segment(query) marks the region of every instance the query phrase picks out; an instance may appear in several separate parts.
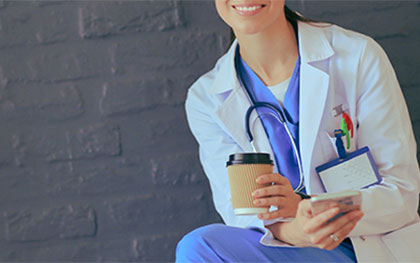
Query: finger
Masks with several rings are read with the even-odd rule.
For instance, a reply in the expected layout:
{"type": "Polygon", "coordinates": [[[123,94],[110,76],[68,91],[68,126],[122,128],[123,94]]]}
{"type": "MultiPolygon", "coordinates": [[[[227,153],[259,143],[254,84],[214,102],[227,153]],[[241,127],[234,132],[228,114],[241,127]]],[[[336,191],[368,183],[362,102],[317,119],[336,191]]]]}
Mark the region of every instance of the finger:
{"type": "Polygon", "coordinates": [[[288,179],[284,177],[277,173],[274,173],[270,174],[265,174],[258,177],[257,176],[256,182],[260,184],[272,183],[281,184],[290,184],[288,179]]]}
{"type": "Polygon", "coordinates": [[[283,210],[276,210],[271,212],[259,214],[258,217],[259,219],[266,220],[270,220],[275,219],[281,217],[285,217],[284,212],[281,211],[283,210]]]}
{"type": "Polygon", "coordinates": [[[277,206],[279,207],[284,206],[285,202],[287,202],[287,199],[283,197],[278,196],[274,196],[274,197],[263,198],[259,198],[253,201],[253,203],[257,206],[265,206],[263,207],[274,205],[272,206],[277,206]]]}
{"type": "Polygon", "coordinates": [[[258,189],[252,193],[252,196],[255,198],[270,196],[285,196],[288,191],[286,190],[289,190],[282,185],[271,185],[269,186],[258,189]]]}
{"type": "Polygon", "coordinates": [[[343,227],[340,229],[335,233],[334,233],[337,238],[338,236],[339,240],[338,241],[334,241],[332,238],[328,238],[331,240],[327,241],[330,243],[325,246],[325,249],[331,250],[338,246],[348,235],[354,228],[363,216],[363,213],[361,216],[357,216],[354,218],[343,227]]]}
{"type": "Polygon", "coordinates": [[[317,231],[325,225],[328,221],[339,213],[339,209],[338,207],[334,207],[334,208],[329,209],[317,215],[308,221],[305,225],[303,229],[304,233],[311,234],[317,231]]]}
{"type": "Polygon", "coordinates": [[[335,234],[339,239],[337,242],[345,238],[355,226],[354,221],[357,223],[361,218],[364,214],[359,210],[353,211],[341,216],[337,219],[329,223],[322,228],[317,231],[313,236],[311,241],[315,244],[322,244],[326,245],[331,244],[331,241],[335,241],[329,237],[331,234],[335,234]]]}
{"type": "Polygon", "coordinates": [[[303,200],[299,202],[298,207],[298,212],[299,214],[308,218],[312,218],[313,217],[311,207],[310,200],[306,199],[308,200],[303,200]]]}
{"type": "Polygon", "coordinates": [[[332,238],[330,238],[329,243],[329,244],[325,246],[325,249],[331,250],[335,248],[343,242],[343,241],[350,233],[356,226],[359,221],[361,218],[356,217],[342,228],[335,233],[334,234],[339,240],[335,242],[332,238]]]}

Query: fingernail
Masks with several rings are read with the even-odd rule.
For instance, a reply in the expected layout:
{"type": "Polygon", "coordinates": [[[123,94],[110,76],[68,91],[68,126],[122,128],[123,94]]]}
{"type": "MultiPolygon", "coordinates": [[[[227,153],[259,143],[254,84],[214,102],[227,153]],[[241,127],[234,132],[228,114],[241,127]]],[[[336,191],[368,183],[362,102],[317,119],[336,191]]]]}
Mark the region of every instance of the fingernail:
{"type": "Polygon", "coordinates": [[[258,192],[259,191],[254,191],[252,194],[252,196],[256,196],[258,192]]]}
{"type": "Polygon", "coordinates": [[[333,208],[330,210],[331,215],[332,214],[334,214],[338,212],[339,210],[339,208],[337,207],[333,208]]]}
{"type": "Polygon", "coordinates": [[[354,217],[356,218],[359,217],[360,218],[364,215],[362,211],[358,211],[354,217]]]}
{"type": "Polygon", "coordinates": [[[258,183],[262,181],[262,178],[258,177],[256,180],[257,184],[258,183]]]}
{"type": "Polygon", "coordinates": [[[256,205],[260,204],[262,202],[259,200],[255,200],[252,202],[256,205]]]}
{"type": "Polygon", "coordinates": [[[261,214],[261,219],[263,219],[267,218],[267,215],[263,214],[262,216],[261,214]]]}

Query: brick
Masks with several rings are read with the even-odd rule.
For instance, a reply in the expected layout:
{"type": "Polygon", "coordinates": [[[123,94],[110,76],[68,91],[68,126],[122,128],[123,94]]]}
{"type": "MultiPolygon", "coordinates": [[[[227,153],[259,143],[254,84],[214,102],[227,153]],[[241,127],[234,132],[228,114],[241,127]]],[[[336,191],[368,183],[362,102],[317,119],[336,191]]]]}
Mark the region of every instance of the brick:
{"type": "Polygon", "coordinates": [[[70,158],[73,159],[80,159],[96,157],[101,156],[117,156],[121,154],[120,136],[119,127],[115,125],[105,124],[107,125],[100,124],[98,125],[92,125],[86,128],[83,128],[77,131],[76,133],[69,136],[69,143],[71,155],[70,158]]]}
{"type": "Polygon", "coordinates": [[[291,8],[299,11],[306,16],[321,21],[331,22],[342,26],[371,36],[377,39],[395,36],[402,36],[406,37],[410,36],[414,33],[418,34],[420,30],[416,26],[419,9],[415,2],[405,1],[407,2],[395,1],[307,1],[303,3],[295,2],[288,3],[291,8]],[[398,23],[392,22],[398,19],[398,23]]]}
{"type": "Polygon", "coordinates": [[[103,115],[109,116],[119,114],[136,113],[143,110],[159,106],[162,100],[166,99],[168,95],[167,91],[170,84],[169,83],[168,79],[162,78],[160,79],[149,79],[138,81],[131,81],[109,82],[104,84],[102,91],[102,96],[100,100],[100,110],[103,115]]]}
{"type": "Polygon", "coordinates": [[[120,42],[113,45],[110,50],[112,65],[112,71],[116,74],[130,74],[138,77],[140,72],[144,75],[151,75],[159,77],[166,71],[174,71],[178,70],[180,74],[185,75],[187,71],[185,69],[195,69],[198,67],[202,68],[203,63],[208,69],[213,66],[217,58],[224,52],[227,41],[226,36],[221,36],[213,32],[199,32],[195,33],[167,33],[165,39],[158,35],[151,36],[146,38],[138,38],[131,41],[120,42]]]}
{"type": "Polygon", "coordinates": [[[369,1],[356,1],[358,2],[343,0],[337,1],[316,1],[318,2],[308,1],[303,3],[303,6],[298,6],[296,2],[292,6],[298,9],[301,8],[301,12],[305,15],[310,17],[314,17],[321,20],[324,19],[328,21],[332,18],[335,18],[342,15],[352,14],[353,18],[356,13],[358,18],[362,13],[368,13],[376,12],[389,9],[394,10],[400,7],[402,3],[395,1],[377,1],[373,2],[369,1]]]}
{"type": "MultiPolygon", "coordinates": [[[[13,162],[13,154],[11,142],[10,138],[8,134],[4,132],[1,132],[0,135],[0,169],[4,166],[11,165],[13,162]]],[[[1,174],[1,169],[0,171],[0,176],[1,174]]]]}
{"type": "Polygon", "coordinates": [[[36,0],[32,3],[35,5],[39,7],[52,6],[60,6],[66,3],[67,2],[63,1],[57,0],[59,1],[51,0],[46,1],[42,0],[36,0]]]}
{"type": "Polygon", "coordinates": [[[156,185],[167,185],[196,184],[205,180],[205,176],[202,171],[201,165],[196,152],[194,151],[185,153],[181,152],[173,154],[162,154],[156,158],[150,158],[151,168],[151,174],[153,181],[156,185]]]}
{"type": "Polygon", "coordinates": [[[418,86],[413,86],[415,87],[406,88],[402,88],[403,92],[412,121],[420,121],[420,110],[419,106],[420,96],[419,91],[420,87],[418,86]]]}
{"type": "Polygon", "coordinates": [[[48,162],[60,160],[65,160],[70,159],[70,155],[67,144],[67,140],[65,134],[60,132],[48,131],[42,131],[42,134],[36,133],[37,132],[23,134],[19,133],[14,134],[12,138],[13,142],[13,148],[14,150],[16,163],[22,166],[26,165],[32,160],[37,160],[41,159],[41,161],[48,162]]]}
{"type": "Polygon", "coordinates": [[[0,0],[0,9],[5,8],[7,6],[7,2],[4,0],[0,0]]]}
{"type": "Polygon", "coordinates": [[[66,120],[78,116],[84,112],[82,99],[79,91],[75,86],[68,84],[46,85],[21,85],[23,84],[10,87],[4,92],[2,101],[0,101],[0,119],[9,120],[17,119],[22,120],[26,119],[35,120],[66,120]]]}
{"type": "Polygon", "coordinates": [[[134,2],[114,1],[112,2],[90,2],[85,6],[79,8],[79,33],[82,38],[93,38],[102,37],[124,33],[149,32],[158,31],[162,31],[174,28],[182,24],[179,15],[179,4],[175,1],[146,1],[134,2]]]}
{"type": "Polygon", "coordinates": [[[3,70],[0,64],[0,101],[2,101],[4,96],[6,85],[7,87],[8,82],[7,78],[4,75],[3,70]]]}
{"type": "Polygon", "coordinates": [[[116,199],[104,202],[107,212],[107,216],[102,227],[109,229],[108,233],[117,236],[123,233],[135,233],[143,235],[149,235],[156,234],[156,230],[159,229],[159,233],[163,233],[167,231],[173,231],[173,226],[167,222],[183,222],[177,225],[177,231],[185,232],[192,227],[207,221],[209,215],[207,203],[203,201],[204,197],[202,193],[195,193],[191,191],[185,196],[178,194],[150,194],[138,196],[123,197],[116,199]],[[112,226],[112,231],[108,228],[112,226]],[[187,208],[195,208],[192,210],[187,208]]]}
{"type": "MultiPolygon", "coordinates": [[[[416,140],[416,142],[420,142],[420,119],[418,119],[412,122],[415,138],[416,140]]],[[[418,150],[418,156],[419,154],[420,150],[419,152],[418,150]]],[[[418,159],[419,161],[420,159],[420,158],[418,159]]]]}
{"type": "Polygon", "coordinates": [[[123,165],[119,162],[125,159],[120,159],[115,161],[105,161],[101,160],[84,163],[75,162],[70,165],[66,163],[58,163],[45,172],[45,185],[49,187],[43,187],[48,196],[82,196],[103,195],[129,193],[138,193],[140,184],[144,190],[149,189],[152,185],[152,179],[146,176],[149,167],[145,161],[139,161],[135,164],[128,164],[125,160],[123,165]]]}
{"type": "Polygon", "coordinates": [[[12,3],[9,8],[5,9],[0,18],[0,26],[2,30],[2,36],[0,39],[0,48],[6,48],[21,45],[48,44],[66,41],[66,40],[70,39],[71,35],[77,33],[77,25],[67,22],[73,20],[73,15],[71,11],[71,7],[59,8],[55,7],[35,8],[27,2],[19,2],[17,1],[12,3]]]}
{"type": "Polygon", "coordinates": [[[50,208],[39,211],[23,210],[15,212],[6,212],[4,215],[6,219],[6,232],[7,240],[20,242],[41,241],[57,238],[78,238],[95,236],[96,232],[96,217],[95,212],[91,207],[83,206],[69,205],[65,206],[50,208]]]}
{"type": "Polygon", "coordinates": [[[12,82],[25,82],[29,81],[46,83],[59,82],[73,80],[77,80],[109,73],[109,63],[107,51],[96,46],[92,46],[80,44],[73,44],[70,50],[68,45],[56,44],[53,49],[47,46],[39,46],[29,49],[0,50],[0,66],[4,78],[12,82]]]}
{"type": "Polygon", "coordinates": [[[163,262],[174,262],[175,258],[175,252],[178,241],[182,238],[182,234],[176,233],[172,233],[170,234],[158,235],[150,237],[145,238],[135,239],[133,242],[138,258],[137,259],[142,262],[156,262],[154,261],[163,262]],[[162,253],[162,251],[166,251],[166,253],[162,253]]]}
{"type": "MultiPolygon", "coordinates": [[[[0,250],[0,262],[24,262],[30,259],[38,259],[43,262],[144,262],[141,258],[150,258],[154,255],[154,258],[166,258],[170,255],[174,254],[174,250],[169,250],[163,253],[161,249],[160,254],[153,254],[151,252],[157,253],[158,248],[157,241],[161,241],[165,247],[172,247],[176,242],[176,237],[173,233],[156,237],[139,236],[133,237],[126,236],[121,238],[102,238],[101,240],[95,239],[78,239],[76,243],[72,240],[61,239],[55,240],[50,240],[42,242],[34,242],[18,243],[19,246],[9,243],[0,250]],[[153,239],[153,247],[148,246],[148,241],[153,239]],[[142,250],[147,246],[147,251],[142,250]]],[[[158,260],[162,262],[170,262],[166,260],[158,260]]]]}
{"type": "Polygon", "coordinates": [[[98,253],[100,246],[91,240],[88,242],[84,242],[80,239],[76,242],[66,242],[59,239],[50,240],[39,242],[10,242],[1,248],[4,248],[0,252],[0,262],[24,262],[30,259],[38,259],[43,262],[96,262],[100,261],[100,257],[98,253]]]}
{"type": "Polygon", "coordinates": [[[20,134],[13,135],[14,140],[13,147],[14,151],[18,153],[18,161],[23,164],[29,160],[33,159],[48,162],[79,160],[101,157],[119,156],[121,151],[119,127],[115,125],[103,123],[99,123],[84,128],[60,131],[54,130],[43,131],[42,133],[36,130],[32,133],[20,134]]]}
{"type": "Polygon", "coordinates": [[[119,116],[139,113],[145,110],[156,109],[163,106],[184,106],[187,90],[195,79],[192,75],[185,75],[185,76],[150,78],[145,77],[144,79],[128,78],[128,80],[110,81],[103,84],[102,93],[99,104],[99,109],[103,116],[119,116]]]}
{"type": "Polygon", "coordinates": [[[104,262],[140,262],[140,258],[136,251],[135,242],[137,240],[130,237],[132,233],[130,233],[124,237],[118,238],[109,238],[111,239],[104,238],[104,240],[98,244],[87,243],[83,250],[81,246],[76,252],[77,257],[74,257],[75,261],[94,261],[92,260],[86,260],[96,255],[97,261],[104,262]]]}
{"type": "MultiPolygon", "coordinates": [[[[371,36],[378,40],[396,37],[408,37],[420,33],[420,31],[416,25],[417,21],[416,17],[420,10],[420,9],[414,7],[414,2],[405,2],[407,3],[389,1],[380,4],[377,8],[383,8],[378,11],[374,9],[370,12],[363,12],[359,14],[357,19],[354,19],[354,14],[350,14],[340,15],[337,22],[342,25],[371,36]],[[394,23],[395,19],[398,19],[399,23],[394,23]]],[[[370,2],[366,2],[373,5],[376,3],[370,2]]]]}
{"type": "Polygon", "coordinates": [[[144,158],[149,165],[149,156],[158,156],[161,154],[172,154],[176,151],[182,152],[191,151],[192,147],[196,150],[196,143],[192,136],[187,123],[185,115],[185,110],[183,106],[176,107],[162,106],[157,108],[149,110],[130,116],[129,121],[125,122],[123,127],[124,135],[121,139],[121,142],[124,147],[124,156],[136,156],[140,153],[148,153],[148,156],[144,158]]]}
{"type": "Polygon", "coordinates": [[[224,35],[229,38],[230,35],[230,29],[219,16],[216,10],[214,1],[199,1],[201,2],[193,1],[183,1],[182,4],[182,17],[188,27],[188,31],[215,31],[219,34],[224,35]],[[202,15],[204,11],[206,15],[202,15]]]}
{"type": "MultiPolygon", "coordinates": [[[[136,258],[132,246],[132,239],[127,236],[125,238],[113,239],[109,239],[103,238],[99,241],[93,242],[85,242],[75,245],[71,254],[67,252],[67,261],[80,262],[136,262],[136,258]]],[[[56,261],[63,261],[59,256],[56,261]]],[[[47,258],[49,256],[46,252],[47,258]]],[[[65,248],[63,246],[63,251],[65,248]]]]}
{"type": "Polygon", "coordinates": [[[404,40],[406,38],[398,37],[384,39],[379,41],[379,43],[383,48],[386,52],[390,60],[393,65],[398,78],[400,84],[404,86],[419,86],[420,82],[420,69],[417,62],[420,60],[420,53],[416,52],[418,44],[414,38],[411,40],[404,40]]]}
{"type": "MultiPolygon", "coordinates": [[[[44,180],[38,176],[33,167],[21,167],[17,168],[12,166],[8,166],[6,167],[0,168],[0,200],[2,200],[2,205],[0,211],[0,213],[6,210],[10,209],[14,209],[17,205],[18,200],[24,199],[29,200],[32,198],[39,198],[42,194],[42,190],[44,186],[44,180]]],[[[2,217],[0,220],[0,225],[1,223],[2,217]]],[[[0,235],[1,237],[1,230],[0,235]]]]}

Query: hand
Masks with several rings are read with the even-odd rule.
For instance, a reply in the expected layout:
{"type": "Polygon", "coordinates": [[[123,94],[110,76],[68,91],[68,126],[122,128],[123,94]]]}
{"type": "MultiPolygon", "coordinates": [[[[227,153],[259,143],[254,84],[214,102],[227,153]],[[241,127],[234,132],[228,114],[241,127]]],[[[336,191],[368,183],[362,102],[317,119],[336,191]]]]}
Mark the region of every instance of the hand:
{"type": "Polygon", "coordinates": [[[260,219],[269,220],[281,217],[287,218],[288,217],[295,217],[298,208],[298,204],[301,200],[300,196],[294,193],[294,191],[288,179],[284,177],[277,173],[267,174],[259,176],[256,180],[258,184],[273,184],[268,186],[261,188],[257,190],[252,193],[253,197],[255,198],[254,203],[256,206],[263,207],[277,206],[278,210],[266,213],[260,214],[258,216],[260,219]]]}
{"type": "Polygon", "coordinates": [[[332,221],[328,221],[339,213],[339,208],[335,207],[327,210],[315,216],[311,214],[310,200],[304,200],[299,203],[298,210],[296,217],[292,222],[280,224],[278,225],[278,229],[273,228],[275,237],[277,233],[279,239],[297,246],[304,247],[315,247],[323,249],[331,250],[338,246],[354,228],[359,220],[363,217],[363,212],[359,210],[355,210],[345,214],[332,221]],[[336,242],[331,236],[333,233],[337,239],[336,242]]]}

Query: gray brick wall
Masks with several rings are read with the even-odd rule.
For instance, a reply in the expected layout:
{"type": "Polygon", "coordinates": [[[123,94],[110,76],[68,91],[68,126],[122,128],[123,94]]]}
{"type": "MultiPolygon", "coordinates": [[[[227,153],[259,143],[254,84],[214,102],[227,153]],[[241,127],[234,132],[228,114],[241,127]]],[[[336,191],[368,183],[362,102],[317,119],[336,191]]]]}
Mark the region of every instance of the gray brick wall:
{"type": "MultiPolygon", "coordinates": [[[[10,1],[0,0],[0,261],[173,261],[176,242],[187,232],[199,226],[220,220],[213,208],[208,182],[201,169],[197,155],[197,146],[187,126],[183,105],[187,89],[196,78],[211,68],[224,51],[229,40],[229,31],[217,16],[212,1],[10,1]]],[[[420,75],[418,46],[420,41],[420,4],[415,2],[291,1],[290,6],[315,19],[327,20],[372,36],[379,41],[388,53],[395,67],[409,106],[417,139],[420,139],[420,114],[419,101],[420,75]]]]}

